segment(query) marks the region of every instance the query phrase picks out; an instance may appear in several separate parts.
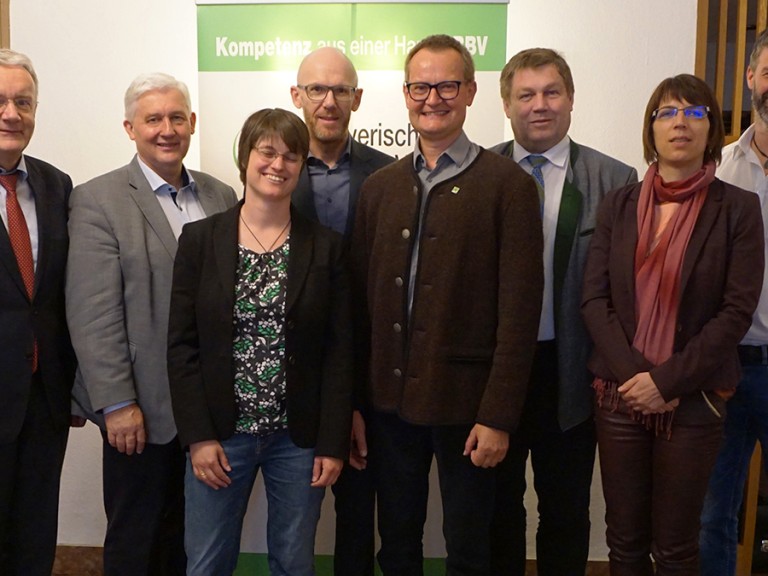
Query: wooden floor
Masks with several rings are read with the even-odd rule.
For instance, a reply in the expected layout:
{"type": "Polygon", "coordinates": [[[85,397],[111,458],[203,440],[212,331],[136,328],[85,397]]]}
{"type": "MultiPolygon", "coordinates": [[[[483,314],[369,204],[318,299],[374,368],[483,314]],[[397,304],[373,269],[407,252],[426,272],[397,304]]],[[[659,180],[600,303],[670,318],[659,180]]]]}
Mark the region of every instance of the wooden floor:
{"type": "MultiPolygon", "coordinates": [[[[102,549],[94,547],[80,547],[60,546],[57,551],[57,557],[52,576],[103,576],[102,559],[102,549]]],[[[244,554],[236,572],[234,576],[267,576],[265,555],[244,554]]],[[[425,560],[425,576],[440,576],[444,573],[442,560],[438,559],[425,560]]],[[[332,560],[329,556],[318,557],[316,568],[318,576],[332,576],[332,560]]],[[[587,569],[586,576],[608,576],[608,562],[590,562],[587,569]]],[[[526,576],[536,576],[535,561],[529,561],[526,576]]]]}

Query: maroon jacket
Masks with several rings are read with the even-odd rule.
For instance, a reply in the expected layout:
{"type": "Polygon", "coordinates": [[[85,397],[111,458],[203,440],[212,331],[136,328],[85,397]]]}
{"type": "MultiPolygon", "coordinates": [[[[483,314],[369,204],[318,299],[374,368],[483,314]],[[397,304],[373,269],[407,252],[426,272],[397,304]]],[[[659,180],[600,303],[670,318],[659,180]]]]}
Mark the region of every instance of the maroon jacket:
{"type": "Polygon", "coordinates": [[[641,185],[637,184],[620,189],[608,195],[601,206],[585,270],[582,309],[587,327],[596,345],[589,367],[595,375],[621,384],[639,372],[648,370],[666,402],[700,390],[731,389],[737,385],[741,372],[736,347],[748,329],[760,295],[763,276],[763,227],[758,196],[716,179],[711,185],[695,226],[684,257],[680,291],[681,295],[673,356],[655,368],[631,345],[636,328],[635,305],[634,257],[637,240],[637,203],[641,185]]]}

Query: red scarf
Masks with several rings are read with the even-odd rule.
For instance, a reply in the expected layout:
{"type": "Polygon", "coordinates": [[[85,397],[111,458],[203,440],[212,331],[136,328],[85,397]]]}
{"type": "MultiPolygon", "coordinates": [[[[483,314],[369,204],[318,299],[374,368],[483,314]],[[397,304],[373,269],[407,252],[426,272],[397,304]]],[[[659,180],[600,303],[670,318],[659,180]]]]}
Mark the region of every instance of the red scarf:
{"type": "Polygon", "coordinates": [[[635,253],[635,309],[637,324],[633,346],[655,365],[661,364],[672,355],[679,304],[681,272],[685,253],[694,227],[706,197],[709,184],[714,180],[715,162],[708,162],[697,172],[685,180],[667,183],[658,174],[656,162],[650,166],[643,180],[637,210],[638,241],[635,253]],[[679,207],[662,232],[657,245],[651,250],[655,232],[654,221],[655,205],[666,202],[679,203],[679,207]]]}

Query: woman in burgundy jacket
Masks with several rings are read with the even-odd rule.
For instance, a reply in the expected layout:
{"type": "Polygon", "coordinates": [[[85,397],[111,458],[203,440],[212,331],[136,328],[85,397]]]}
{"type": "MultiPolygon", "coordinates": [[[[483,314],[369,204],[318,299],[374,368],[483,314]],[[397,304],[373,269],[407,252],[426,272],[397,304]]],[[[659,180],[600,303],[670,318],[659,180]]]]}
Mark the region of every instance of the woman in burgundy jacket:
{"type": "Polygon", "coordinates": [[[590,362],[596,394],[596,421],[606,515],[611,576],[653,575],[652,558],[658,575],[698,575],[699,518],[709,475],[718,452],[726,400],[741,378],[736,347],[750,325],[762,285],[763,250],[763,229],[757,196],[719,181],[714,175],[725,137],[720,110],[713,93],[703,81],[688,74],[665,79],[652,94],[646,109],[643,132],[644,154],[650,166],[642,182],[613,192],[602,203],[586,266],[582,310],[596,349],[590,362]]]}

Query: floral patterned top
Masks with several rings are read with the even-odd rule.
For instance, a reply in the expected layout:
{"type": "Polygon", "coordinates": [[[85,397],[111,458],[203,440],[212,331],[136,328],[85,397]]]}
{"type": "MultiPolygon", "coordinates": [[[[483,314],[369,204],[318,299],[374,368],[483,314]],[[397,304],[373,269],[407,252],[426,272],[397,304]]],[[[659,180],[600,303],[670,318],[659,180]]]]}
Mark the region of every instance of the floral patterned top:
{"type": "Polygon", "coordinates": [[[235,391],[238,409],[236,432],[257,435],[267,435],[287,428],[286,396],[285,345],[284,325],[288,261],[290,250],[288,237],[283,245],[271,252],[260,254],[238,244],[238,263],[233,320],[234,334],[233,352],[235,371],[235,391]]]}

